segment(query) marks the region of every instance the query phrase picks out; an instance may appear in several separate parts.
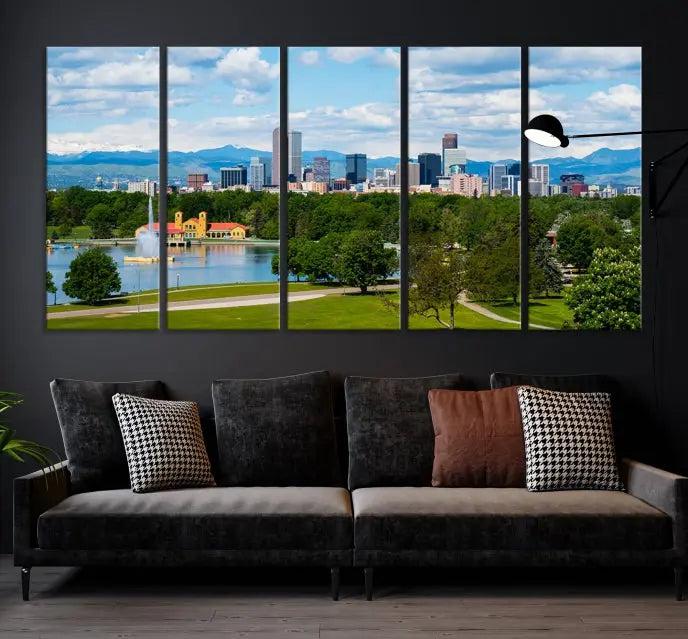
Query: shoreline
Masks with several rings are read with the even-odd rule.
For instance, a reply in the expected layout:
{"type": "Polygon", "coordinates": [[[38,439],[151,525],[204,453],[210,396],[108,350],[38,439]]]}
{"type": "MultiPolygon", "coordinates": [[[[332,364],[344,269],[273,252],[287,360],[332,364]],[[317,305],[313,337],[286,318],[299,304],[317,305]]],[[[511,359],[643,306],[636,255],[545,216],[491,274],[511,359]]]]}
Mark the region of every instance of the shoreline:
{"type": "MultiPolygon", "coordinates": [[[[137,244],[137,240],[133,238],[86,239],[65,239],[51,240],[51,244],[46,244],[46,248],[50,249],[51,246],[60,245],[118,246],[132,246],[137,244]]],[[[190,246],[215,245],[238,245],[261,246],[270,246],[279,247],[279,240],[267,240],[255,238],[242,240],[228,239],[208,239],[200,240],[198,239],[188,240],[190,246]]]]}

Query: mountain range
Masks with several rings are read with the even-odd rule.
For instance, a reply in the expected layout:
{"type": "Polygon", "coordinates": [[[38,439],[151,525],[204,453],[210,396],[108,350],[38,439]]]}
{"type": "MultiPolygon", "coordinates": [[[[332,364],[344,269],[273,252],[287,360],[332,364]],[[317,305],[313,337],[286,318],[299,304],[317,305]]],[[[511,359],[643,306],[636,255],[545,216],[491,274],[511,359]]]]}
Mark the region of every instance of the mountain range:
{"type": "MultiPolygon", "coordinates": [[[[89,188],[95,185],[96,176],[101,176],[106,186],[115,178],[123,182],[147,178],[158,179],[158,153],[154,151],[96,151],[63,155],[47,154],[48,188],[62,188],[73,185],[81,185],[89,188]]],[[[618,187],[640,184],[641,148],[618,150],[602,148],[582,158],[570,157],[543,158],[532,162],[550,164],[550,182],[555,184],[563,173],[582,173],[588,183],[611,184],[618,187]]],[[[172,151],[168,152],[168,176],[170,184],[185,184],[187,174],[193,172],[208,173],[212,181],[219,182],[219,171],[221,167],[242,164],[248,165],[251,157],[257,156],[270,158],[271,154],[251,148],[227,145],[222,147],[188,152],[172,151]]],[[[331,177],[342,177],[345,173],[345,153],[324,149],[303,152],[303,166],[311,165],[314,157],[323,156],[331,160],[331,177]]],[[[377,168],[394,168],[399,161],[397,157],[387,156],[378,158],[368,158],[367,166],[370,175],[377,168]]],[[[466,171],[486,177],[493,162],[469,160],[466,171]]],[[[493,163],[513,164],[516,160],[499,160],[493,163]]]]}

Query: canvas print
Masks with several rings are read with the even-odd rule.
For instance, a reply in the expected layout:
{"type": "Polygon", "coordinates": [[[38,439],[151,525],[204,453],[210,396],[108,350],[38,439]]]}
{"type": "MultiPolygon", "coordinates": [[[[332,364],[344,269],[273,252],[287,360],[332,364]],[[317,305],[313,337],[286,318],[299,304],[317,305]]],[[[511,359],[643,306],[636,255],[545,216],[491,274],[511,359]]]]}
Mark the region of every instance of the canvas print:
{"type": "Polygon", "coordinates": [[[288,175],[279,177],[288,181],[289,239],[288,260],[289,286],[288,324],[290,329],[399,329],[399,192],[400,188],[399,79],[399,48],[353,47],[289,48],[289,68],[288,175]]]}
{"type": "MultiPolygon", "coordinates": [[[[638,330],[641,325],[641,264],[640,260],[641,186],[641,136],[606,137],[571,139],[567,148],[547,148],[530,142],[529,188],[531,277],[529,316],[530,327],[535,329],[612,330],[638,330]]],[[[641,130],[641,47],[542,47],[530,49],[530,117],[548,113],[559,119],[568,135],[641,130]]]]}
{"type": "Polygon", "coordinates": [[[46,260],[46,318],[48,330],[70,330],[154,329],[158,327],[159,247],[157,224],[159,178],[159,53],[157,48],[131,47],[50,47],[47,51],[46,260]]]}
{"type": "Polygon", "coordinates": [[[520,265],[519,261],[521,72],[520,47],[423,47],[409,49],[409,153],[411,160],[409,175],[409,329],[461,329],[511,330],[520,328],[520,265]]]}
{"type": "Polygon", "coordinates": [[[173,47],[168,50],[168,176],[167,237],[168,267],[167,316],[169,329],[279,329],[279,181],[275,172],[274,132],[279,126],[280,72],[279,47],[173,47]]]}

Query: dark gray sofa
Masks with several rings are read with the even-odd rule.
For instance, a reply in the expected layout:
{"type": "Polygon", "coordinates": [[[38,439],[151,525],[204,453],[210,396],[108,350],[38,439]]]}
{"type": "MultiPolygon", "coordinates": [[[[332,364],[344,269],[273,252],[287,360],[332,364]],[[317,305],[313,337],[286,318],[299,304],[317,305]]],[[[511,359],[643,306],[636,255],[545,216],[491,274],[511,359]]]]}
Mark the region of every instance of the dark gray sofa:
{"type": "MultiPolygon", "coordinates": [[[[682,598],[683,567],[688,563],[688,479],[626,458],[621,466],[627,492],[601,491],[566,491],[530,494],[525,488],[431,488],[434,432],[429,411],[418,408],[428,388],[448,388],[461,383],[457,378],[443,377],[400,380],[347,379],[345,387],[350,447],[350,454],[377,460],[375,469],[363,459],[352,460],[348,474],[354,513],[354,565],[364,569],[366,597],[372,600],[374,567],[392,566],[572,566],[585,565],[674,566],[678,598],[682,598]],[[411,450],[392,444],[403,431],[414,444],[411,450]],[[378,399],[374,410],[365,410],[371,394],[378,399]],[[379,432],[384,415],[384,431],[395,435],[385,438],[379,432]],[[389,395],[379,392],[392,384],[395,390],[389,395]]],[[[605,381],[597,376],[528,379],[523,375],[514,383],[556,386],[559,390],[598,390],[605,381]]],[[[515,376],[507,376],[504,386],[513,384],[515,376]]],[[[493,378],[493,387],[500,387],[501,377],[493,378]]]]}
{"type": "MultiPolygon", "coordinates": [[[[126,487],[75,490],[67,463],[15,479],[14,561],[22,570],[23,596],[28,600],[30,571],[33,566],[135,565],[140,566],[329,566],[333,599],[338,597],[340,567],[355,565],[364,569],[366,597],[373,599],[373,568],[389,566],[667,566],[675,569],[677,598],[682,598],[683,569],[688,563],[688,479],[626,458],[620,465],[627,492],[585,491],[530,493],[524,488],[431,488],[434,433],[427,404],[429,388],[460,388],[464,383],[459,374],[414,379],[346,378],[345,387],[349,461],[347,490],[328,472],[332,485],[313,485],[312,466],[301,476],[284,463],[262,467],[263,486],[228,486],[136,494],[126,487]],[[285,473],[302,485],[284,485],[285,473]]],[[[300,376],[295,386],[276,379],[259,391],[245,380],[225,380],[213,388],[214,398],[234,398],[215,414],[237,415],[242,404],[260,406],[258,422],[235,421],[226,435],[229,446],[238,429],[254,428],[250,436],[264,443],[276,411],[300,422],[295,429],[310,437],[319,424],[303,419],[295,397],[306,396],[306,404],[317,396],[307,384],[315,380],[300,376]],[[265,408],[276,396],[296,390],[286,412],[273,406],[273,415],[265,408]]],[[[516,382],[555,386],[562,390],[598,390],[597,382],[590,378],[522,378],[516,382]]],[[[216,466],[218,453],[210,436],[216,429],[206,425],[209,452],[216,466]]],[[[327,447],[328,464],[336,464],[333,448],[327,447]]],[[[231,468],[232,473],[253,472],[253,468],[231,468]]],[[[506,376],[504,384],[514,383],[515,376],[506,376]]],[[[322,374],[314,374],[316,383],[323,382],[322,374]]]]}

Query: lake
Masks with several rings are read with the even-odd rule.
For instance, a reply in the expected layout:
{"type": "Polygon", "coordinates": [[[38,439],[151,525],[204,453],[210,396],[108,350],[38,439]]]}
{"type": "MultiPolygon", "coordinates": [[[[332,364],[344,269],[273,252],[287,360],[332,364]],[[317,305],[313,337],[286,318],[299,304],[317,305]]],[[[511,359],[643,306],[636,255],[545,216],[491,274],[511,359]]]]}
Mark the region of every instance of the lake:
{"type": "MultiPolygon", "coordinates": [[[[249,282],[276,282],[279,278],[272,274],[272,257],[280,252],[278,245],[262,244],[208,244],[192,246],[188,248],[168,247],[168,255],[175,258],[168,266],[168,288],[196,285],[249,282]]],[[[159,288],[158,264],[124,263],[124,256],[136,256],[138,248],[134,245],[101,247],[117,262],[122,283],[122,291],[131,292],[159,288]]],[[[72,300],[61,289],[71,261],[81,252],[87,250],[87,245],[79,248],[52,249],[47,251],[47,269],[51,271],[58,290],[56,302],[61,303],[72,300]]],[[[47,304],[53,304],[53,295],[47,294],[47,304]]]]}

